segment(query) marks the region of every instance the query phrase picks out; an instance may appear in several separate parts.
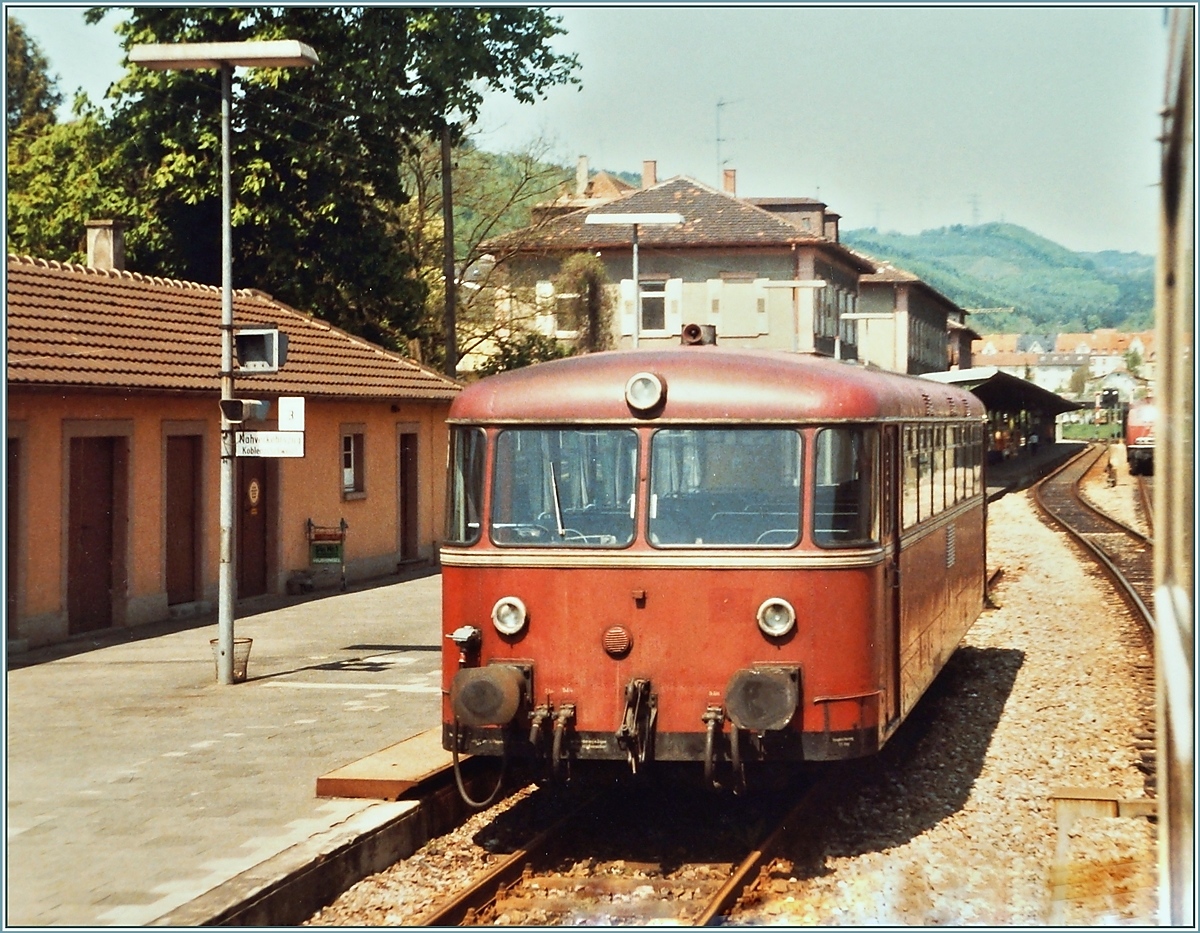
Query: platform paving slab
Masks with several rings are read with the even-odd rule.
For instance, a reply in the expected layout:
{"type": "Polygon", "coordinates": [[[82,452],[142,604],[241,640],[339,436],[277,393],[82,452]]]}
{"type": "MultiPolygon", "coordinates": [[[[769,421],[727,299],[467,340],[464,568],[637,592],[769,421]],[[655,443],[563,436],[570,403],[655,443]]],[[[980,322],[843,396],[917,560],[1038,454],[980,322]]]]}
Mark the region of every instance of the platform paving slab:
{"type": "Polygon", "coordinates": [[[254,638],[245,684],[218,685],[209,640],[216,635],[215,623],[76,653],[8,670],[6,678],[7,771],[5,925],[148,925],[243,873],[345,825],[377,825],[393,817],[396,805],[369,799],[318,798],[314,792],[317,777],[433,728],[440,718],[440,576],[429,575],[286,605],[236,620],[236,635],[254,638]]]}

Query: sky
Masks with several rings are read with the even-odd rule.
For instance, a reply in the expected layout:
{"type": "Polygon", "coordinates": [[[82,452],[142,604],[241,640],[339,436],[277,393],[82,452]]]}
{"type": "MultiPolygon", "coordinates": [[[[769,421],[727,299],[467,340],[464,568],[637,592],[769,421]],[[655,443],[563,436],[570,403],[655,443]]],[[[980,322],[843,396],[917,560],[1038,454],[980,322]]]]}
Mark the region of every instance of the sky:
{"type": "MultiPolygon", "coordinates": [[[[643,160],[656,160],[659,180],[683,174],[720,188],[721,169],[735,169],[739,196],[817,197],[842,216],[842,231],[868,227],[908,233],[950,225],[1004,221],[1021,225],[1073,250],[1156,252],[1157,178],[1167,39],[1163,9],[1149,6],[837,6],[554,6],[567,33],[554,41],[555,50],[578,54],[582,86],[555,88],[533,106],[489,93],[476,129],[479,147],[504,152],[542,145],[565,166],[586,155],[593,170],[641,172],[643,160]]],[[[93,27],[83,24],[83,7],[7,5],[45,52],[68,103],[80,87],[96,102],[122,73],[120,46],[112,30],[117,10],[93,27]]]]}

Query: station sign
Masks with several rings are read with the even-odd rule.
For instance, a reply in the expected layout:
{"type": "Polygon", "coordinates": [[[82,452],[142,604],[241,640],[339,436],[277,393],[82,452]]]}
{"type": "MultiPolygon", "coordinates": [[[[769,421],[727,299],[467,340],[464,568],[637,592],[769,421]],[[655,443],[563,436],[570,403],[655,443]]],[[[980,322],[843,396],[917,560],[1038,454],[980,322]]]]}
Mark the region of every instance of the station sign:
{"type": "Polygon", "coordinates": [[[241,431],[236,434],[236,457],[305,457],[304,435],[303,431],[241,431]]]}

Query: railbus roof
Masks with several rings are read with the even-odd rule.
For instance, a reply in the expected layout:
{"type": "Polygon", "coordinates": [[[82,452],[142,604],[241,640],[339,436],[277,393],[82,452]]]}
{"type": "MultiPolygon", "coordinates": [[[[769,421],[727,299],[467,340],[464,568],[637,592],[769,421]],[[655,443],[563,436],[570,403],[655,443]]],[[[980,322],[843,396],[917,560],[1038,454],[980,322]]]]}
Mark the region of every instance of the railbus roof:
{"type": "Polygon", "coordinates": [[[682,346],[672,349],[617,351],[591,354],[543,363],[487,378],[467,387],[451,405],[450,423],[490,424],[509,423],[716,422],[814,423],[853,420],[912,420],[985,417],[985,406],[976,396],[959,388],[814,355],[710,346],[682,346]],[[666,402],[646,416],[636,418],[624,399],[627,381],[639,372],[655,373],[666,385],[666,402]]]}

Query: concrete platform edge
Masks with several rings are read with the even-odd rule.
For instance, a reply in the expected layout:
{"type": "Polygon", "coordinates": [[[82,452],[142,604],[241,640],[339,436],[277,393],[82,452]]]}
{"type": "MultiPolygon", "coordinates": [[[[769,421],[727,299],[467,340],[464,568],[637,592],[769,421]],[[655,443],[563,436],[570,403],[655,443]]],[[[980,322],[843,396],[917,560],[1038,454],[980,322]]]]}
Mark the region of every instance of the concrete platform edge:
{"type": "Polygon", "coordinates": [[[422,804],[417,801],[375,804],[340,825],[289,848],[151,922],[152,926],[249,925],[298,925],[357,881],[382,869],[424,845],[422,804]]]}
{"type": "MultiPolygon", "coordinates": [[[[400,859],[407,858],[431,839],[454,828],[470,815],[454,784],[430,792],[418,801],[380,802],[332,829],[284,851],[151,922],[149,926],[298,926],[362,879],[384,870],[400,859]]],[[[480,784],[494,784],[494,776],[475,774],[465,780],[470,791],[476,793],[480,784]]]]}

